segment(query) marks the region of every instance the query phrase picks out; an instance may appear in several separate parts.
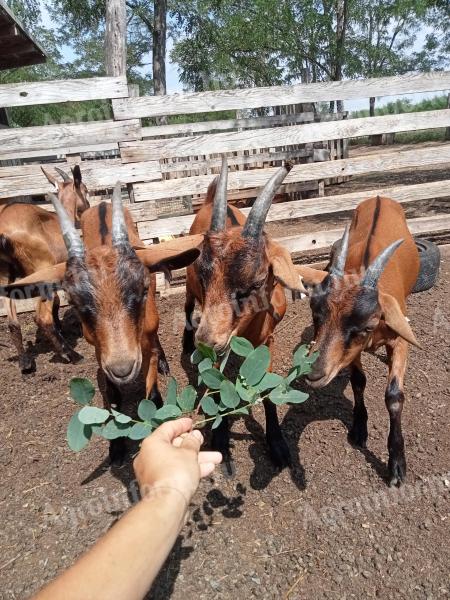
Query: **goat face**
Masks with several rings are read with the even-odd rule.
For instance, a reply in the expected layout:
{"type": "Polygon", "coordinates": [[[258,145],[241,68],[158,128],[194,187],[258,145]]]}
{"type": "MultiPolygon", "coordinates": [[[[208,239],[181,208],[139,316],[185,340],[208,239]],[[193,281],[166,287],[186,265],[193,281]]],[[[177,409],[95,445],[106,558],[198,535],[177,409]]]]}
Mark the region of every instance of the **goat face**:
{"type": "Polygon", "coordinates": [[[310,297],[310,306],[312,311],[315,339],[312,350],[320,352],[318,358],[314,364],[312,372],[307,376],[308,382],[312,387],[322,387],[328,384],[341,370],[350,365],[369,344],[374,332],[379,325],[382,314],[382,310],[378,299],[378,290],[362,287],[357,277],[348,274],[339,279],[329,275],[321,283],[313,288],[310,297]]]}
{"type": "Polygon", "coordinates": [[[43,168],[41,168],[48,181],[54,185],[57,191],[59,200],[75,223],[79,224],[79,219],[84,211],[86,211],[90,206],[88,198],[89,194],[87,187],[83,182],[80,167],[76,164],[72,170],[72,178],[66,172],[56,166],[55,170],[61,175],[63,181],[58,180],[43,168]]]}
{"type": "Polygon", "coordinates": [[[242,334],[255,316],[259,313],[268,309],[274,281],[267,252],[267,243],[265,237],[247,239],[242,237],[242,228],[236,228],[219,232],[210,232],[206,234],[201,253],[194,266],[195,272],[201,288],[202,306],[202,316],[196,334],[196,340],[214,348],[219,354],[225,351],[231,336],[242,334]]]}
{"type": "Polygon", "coordinates": [[[145,312],[146,298],[150,281],[150,274],[131,247],[114,248],[103,246],[87,253],[84,262],[72,257],[68,262],[63,286],[81,321],[84,335],[89,343],[95,346],[98,360],[107,377],[115,384],[122,385],[134,380],[140,371],[142,363],[141,343],[145,312]]]}

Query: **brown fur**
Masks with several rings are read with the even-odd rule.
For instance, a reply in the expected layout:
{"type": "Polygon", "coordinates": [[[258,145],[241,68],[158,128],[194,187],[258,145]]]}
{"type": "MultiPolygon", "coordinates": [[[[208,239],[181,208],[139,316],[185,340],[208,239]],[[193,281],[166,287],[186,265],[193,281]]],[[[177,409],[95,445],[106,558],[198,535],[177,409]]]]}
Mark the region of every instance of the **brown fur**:
{"type": "Polygon", "coordinates": [[[364,446],[367,438],[367,416],[363,395],[365,380],[361,365],[361,353],[365,350],[373,351],[382,346],[386,347],[389,364],[388,386],[386,392],[386,402],[391,420],[391,429],[389,447],[390,456],[389,465],[391,483],[399,484],[403,481],[406,469],[400,420],[403,401],[403,382],[407,359],[408,343],[419,345],[406,319],[406,299],[413,289],[419,273],[420,260],[414,240],[408,228],[402,207],[392,199],[376,197],[362,202],[355,211],[350,230],[349,247],[343,279],[332,278],[325,272],[303,267],[297,267],[306,284],[314,286],[311,298],[315,329],[315,338],[313,349],[319,351],[319,356],[309,377],[310,384],[315,387],[324,387],[345,367],[350,367],[355,398],[355,419],[350,435],[352,441],[364,446]],[[404,240],[389,260],[380,277],[377,290],[367,290],[360,285],[366,266],[370,265],[380,252],[398,239],[404,240]],[[364,379],[364,385],[358,385],[364,379]]]}
{"type": "MultiPolygon", "coordinates": [[[[40,207],[22,203],[10,203],[2,208],[0,215],[0,235],[3,242],[0,246],[0,285],[11,283],[18,278],[30,275],[42,269],[66,260],[67,254],[56,215],[40,207]]],[[[38,326],[49,340],[57,353],[72,361],[78,361],[80,356],[67,345],[59,330],[58,310],[59,300],[55,294],[52,299],[40,299],[37,304],[35,320],[38,326]]],[[[62,203],[74,221],[89,205],[87,199],[87,189],[83,184],[77,185],[73,182],[58,182],[44,171],[47,177],[58,189],[58,193],[62,203]]],[[[34,369],[34,362],[25,352],[14,299],[5,298],[5,306],[13,343],[18,353],[21,370],[27,372],[34,369]]]]}

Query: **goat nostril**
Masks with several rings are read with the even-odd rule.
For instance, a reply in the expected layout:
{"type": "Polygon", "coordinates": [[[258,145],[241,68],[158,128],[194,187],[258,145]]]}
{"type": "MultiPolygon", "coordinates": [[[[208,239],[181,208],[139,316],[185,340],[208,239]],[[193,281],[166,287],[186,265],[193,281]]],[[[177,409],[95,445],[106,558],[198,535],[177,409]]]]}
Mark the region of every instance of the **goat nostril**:
{"type": "Polygon", "coordinates": [[[317,381],[323,378],[325,374],[319,371],[313,371],[306,376],[308,380],[313,381],[317,381]]]}
{"type": "Polygon", "coordinates": [[[135,362],[133,361],[124,361],[119,363],[119,362],[108,365],[108,371],[115,377],[119,379],[124,379],[128,377],[132,372],[134,368],[135,362]]]}

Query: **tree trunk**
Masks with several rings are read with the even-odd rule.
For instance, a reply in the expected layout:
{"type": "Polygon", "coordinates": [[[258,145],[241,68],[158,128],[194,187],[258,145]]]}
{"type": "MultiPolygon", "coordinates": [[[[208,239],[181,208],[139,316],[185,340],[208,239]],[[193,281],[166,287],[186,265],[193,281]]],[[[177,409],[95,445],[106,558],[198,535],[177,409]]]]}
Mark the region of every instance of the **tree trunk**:
{"type": "MultiPolygon", "coordinates": [[[[372,146],[375,146],[382,145],[383,141],[383,137],[382,134],[376,134],[378,135],[374,135],[370,136],[370,142],[372,146]]],[[[370,97],[369,102],[369,113],[370,117],[374,117],[375,115],[375,106],[376,98],[374,97],[370,97]]]]}
{"type": "Polygon", "coordinates": [[[125,0],[106,0],[106,22],[105,45],[105,67],[107,76],[125,76],[126,74],[127,53],[126,38],[126,9],[125,0]]]}
{"type": "MultiPolygon", "coordinates": [[[[167,0],[155,0],[154,5],[153,51],[153,82],[155,95],[164,95],[167,93],[166,82],[166,48],[167,26],[167,0]]],[[[158,124],[167,124],[167,118],[163,116],[157,119],[158,124]]]]}

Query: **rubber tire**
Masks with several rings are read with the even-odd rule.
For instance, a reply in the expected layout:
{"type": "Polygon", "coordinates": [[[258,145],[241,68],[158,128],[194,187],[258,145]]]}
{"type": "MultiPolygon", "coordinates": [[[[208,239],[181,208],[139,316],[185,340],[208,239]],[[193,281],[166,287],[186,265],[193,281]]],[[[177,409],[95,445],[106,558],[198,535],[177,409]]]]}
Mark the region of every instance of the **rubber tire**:
{"type": "Polygon", "coordinates": [[[415,293],[425,291],[431,289],[436,284],[439,277],[440,260],[441,258],[439,248],[436,244],[430,241],[422,239],[415,239],[416,245],[419,252],[420,262],[420,269],[418,277],[412,292],[415,293]]]}

